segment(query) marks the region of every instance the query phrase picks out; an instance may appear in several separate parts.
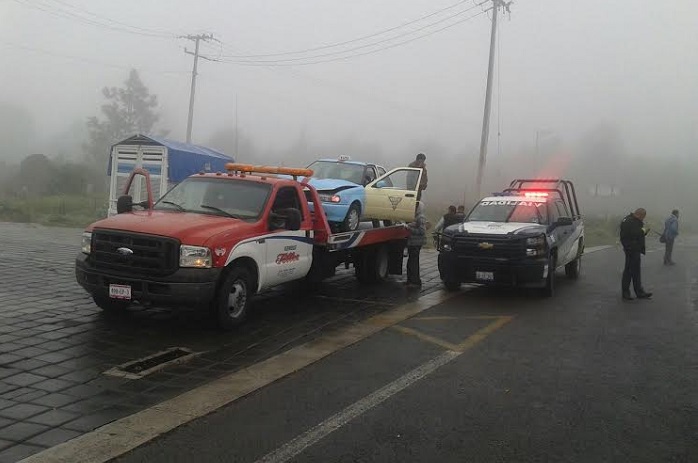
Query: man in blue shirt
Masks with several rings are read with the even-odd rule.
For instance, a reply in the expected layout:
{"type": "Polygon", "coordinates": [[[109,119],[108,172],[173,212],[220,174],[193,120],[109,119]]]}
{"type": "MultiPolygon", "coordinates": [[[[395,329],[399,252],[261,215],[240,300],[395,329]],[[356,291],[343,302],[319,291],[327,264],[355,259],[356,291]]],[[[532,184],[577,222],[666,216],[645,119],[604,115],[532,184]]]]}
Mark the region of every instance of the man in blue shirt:
{"type": "Polygon", "coordinates": [[[662,236],[665,246],[664,265],[675,265],[672,259],[673,248],[675,239],[679,234],[679,225],[678,221],[679,215],[679,211],[675,209],[665,221],[665,227],[662,236]]]}

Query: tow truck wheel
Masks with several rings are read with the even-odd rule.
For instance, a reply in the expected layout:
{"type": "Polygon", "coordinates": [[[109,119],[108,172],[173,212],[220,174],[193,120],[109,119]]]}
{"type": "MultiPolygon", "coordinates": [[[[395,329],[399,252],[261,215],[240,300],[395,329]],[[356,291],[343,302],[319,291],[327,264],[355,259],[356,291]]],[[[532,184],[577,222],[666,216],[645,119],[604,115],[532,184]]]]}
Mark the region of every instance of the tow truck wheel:
{"type": "Polygon", "coordinates": [[[212,303],[212,314],[220,327],[227,330],[231,329],[241,324],[246,318],[250,301],[251,293],[252,279],[248,270],[242,266],[238,266],[231,269],[220,286],[217,294],[212,303]]]}
{"type": "Polygon", "coordinates": [[[353,231],[358,229],[360,223],[361,211],[361,205],[357,202],[353,202],[350,207],[343,223],[343,231],[353,231]]]}
{"type": "Polygon", "coordinates": [[[389,259],[388,252],[386,248],[382,246],[377,249],[368,251],[361,254],[355,263],[355,275],[359,282],[365,284],[371,284],[378,283],[386,279],[388,275],[389,259]]]}
{"type": "Polygon", "coordinates": [[[93,296],[93,300],[97,306],[101,308],[105,312],[109,314],[117,314],[124,313],[129,306],[130,306],[130,302],[116,299],[112,299],[107,297],[93,296]]]}

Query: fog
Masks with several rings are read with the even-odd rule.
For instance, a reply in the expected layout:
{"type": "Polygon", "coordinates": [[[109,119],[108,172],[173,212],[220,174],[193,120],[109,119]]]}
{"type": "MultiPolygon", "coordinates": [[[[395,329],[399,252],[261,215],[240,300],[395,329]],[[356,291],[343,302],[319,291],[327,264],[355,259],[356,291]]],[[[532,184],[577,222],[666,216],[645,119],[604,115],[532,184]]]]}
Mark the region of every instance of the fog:
{"type": "MultiPolygon", "coordinates": [[[[0,79],[0,178],[4,183],[25,157],[39,152],[50,158],[88,163],[86,119],[102,115],[103,87],[121,87],[133,68],[158,102],[159,119],[153,129],[177,140],[185,140],[191,75],[193,43],[178,35],[212,33],[218,41],[202,42],[201,52],[211,60],[199,60],[192,142],[220,149],[243,162],[304,165],[316,158],[347,154],[358,160],[377,161],[391,167],[407,164],[421,151],[427,154],[430,182],[424,201],[436,204],[472,202],[482,125],[490,29],[489,17],[475,1],[437,0],[298,0],[214,1],[0,0],[0,48],[4,57],[0,79]],[[241,59],[238,55],[274,55],[241,59]],[[280,54],[310,48],[308,53],[280,54]]],[[[696,3],[684,0],[669,3],[645,0],[585,1],[525,0],[511,4],[511,15],[500,18],[485,183],[486,191],[503,188],[512,178],[528,176],[562,176],[575,180],[587,211],[617,215],[640,205],[661,216],[678,206],[691,218],[698,166],[694,160],[698,138],[698,36],[696,3]],[[611,186],[615,195],[604,196],[611,186]]]]}

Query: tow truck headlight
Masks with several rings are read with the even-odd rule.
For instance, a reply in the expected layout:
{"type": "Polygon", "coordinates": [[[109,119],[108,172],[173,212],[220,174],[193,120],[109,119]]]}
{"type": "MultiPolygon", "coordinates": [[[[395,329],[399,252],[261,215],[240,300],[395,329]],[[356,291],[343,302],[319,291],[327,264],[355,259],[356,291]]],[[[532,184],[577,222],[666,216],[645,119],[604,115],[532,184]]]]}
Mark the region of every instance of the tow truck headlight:
{"type": "Polygon", "coordinates": [[[526,238],[526,244],[527,248],[526,251],[526,255],[530,257],[543,256],[546,252],[546,240],[545,235],[539,235],[541,236],[526,238]]]}
{"type": "Polygon", "coordinates": [[[439,238],[438,246],[440,251],[449,252],[453,250],[452,243],[452,238],[449,236],[445,235],[441,235],[439,238]]]}
{"type": "Polygon", "coordinates": [[[179,267],[198,268],[211,268],[212,264],[211,252],[209,248],[196,246],[182,245],[180,249],[179,267]]]}
{"type": "Polygon", "coordinates": [[[91,249],[92,233],[90,232],[84,232],[82,235],[82,245],[81,243],[82,252],[89,255],[91,253],[91,249]]]}

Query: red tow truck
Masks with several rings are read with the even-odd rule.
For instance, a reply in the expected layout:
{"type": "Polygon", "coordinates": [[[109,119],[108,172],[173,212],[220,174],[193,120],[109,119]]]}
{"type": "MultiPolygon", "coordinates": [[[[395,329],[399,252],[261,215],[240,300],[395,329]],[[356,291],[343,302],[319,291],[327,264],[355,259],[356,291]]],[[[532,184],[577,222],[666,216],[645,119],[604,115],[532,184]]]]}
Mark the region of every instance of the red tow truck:
{"type": "Polygon", "coordinates": [[[125,311],[134,301],[146,307],[182,308],[208,310],[219,326],[228,330],[245,320],[253,295],[275,286],[298,280],[316,282],[334,275],[338,265],[354,266],[356,278],[363,283],[378,283],[391,274],[402,274],[403,253],[408,232],[402,225],[361,229],[350,232],[332,234],[317,191],[307,183],[313,170],[238,164],[226,164],[226,172],[196,174],[184,179],[155,203],[150,189],[149,173],[142,169],[134,169],[127,183],[125,193],[142,185],[147,188],[147,200],[134,204],[131,196],[125,194],[118,199],[117,215],[98,221],[87,227],[82,237],[82,251],[76,259],[76,280],[104,311],[125,311]]]}

